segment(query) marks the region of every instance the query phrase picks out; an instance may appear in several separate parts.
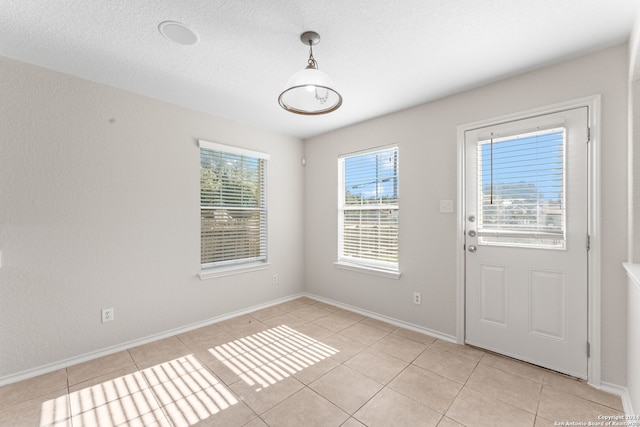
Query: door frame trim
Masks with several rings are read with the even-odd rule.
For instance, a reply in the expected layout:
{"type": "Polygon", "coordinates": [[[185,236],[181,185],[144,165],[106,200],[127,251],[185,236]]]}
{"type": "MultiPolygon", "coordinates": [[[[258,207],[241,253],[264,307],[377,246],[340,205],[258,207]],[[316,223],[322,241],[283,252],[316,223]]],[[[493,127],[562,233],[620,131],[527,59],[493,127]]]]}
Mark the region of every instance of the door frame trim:
{"type": "Polygon", "coordinates": [[[590,128],[590,138],[588,150],[588,231],[590,238],[590,249],[587,254],[588,258],[588,329],[587,334],[590,345],[590,356],[587,361],[588,383],[599,388],[601,384],[601,237],[600,169],[600,133],[601,95],[598,94],[546,106],[457,126],[457,191],[456,246],[456,264],[457,268],[456,283],[456,339],[458,344],[465,344],[465,259],[466,253],[464,249],[465,235],[465,177],[465,133],[480,128],[575,108],[588,107],[588,124],[590,128]]]}

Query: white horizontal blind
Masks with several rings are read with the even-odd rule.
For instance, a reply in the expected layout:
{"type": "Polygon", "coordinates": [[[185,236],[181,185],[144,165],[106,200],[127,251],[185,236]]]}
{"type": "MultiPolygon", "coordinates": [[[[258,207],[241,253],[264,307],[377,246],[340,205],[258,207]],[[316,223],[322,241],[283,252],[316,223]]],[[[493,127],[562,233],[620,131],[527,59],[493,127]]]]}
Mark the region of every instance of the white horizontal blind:
{"type": "Polygon", "coordinates": [[[478,204],[479,220],[478,229],[479,243],[483,244],[561,249],[565,248],[565,128],[557,128],[529,132],[513,136],[483,140],[478,143],[478,204]]]}
{"type": "Polygon", "coordinates": [[[248,262],[266,260],[267,248],[267,218],[265,181],[266,173],[266,159],[227,151],[212,150],[201,145],[201,264],[203,268],[248,262]]]}
{"type": "Polygon", "coordinates": [[[398,147],[391,147],[373,151],[344,156],[339,159],[341,184],[339,200],[339,261],[398,271],[398,196],[399,192],[398,147]]]}

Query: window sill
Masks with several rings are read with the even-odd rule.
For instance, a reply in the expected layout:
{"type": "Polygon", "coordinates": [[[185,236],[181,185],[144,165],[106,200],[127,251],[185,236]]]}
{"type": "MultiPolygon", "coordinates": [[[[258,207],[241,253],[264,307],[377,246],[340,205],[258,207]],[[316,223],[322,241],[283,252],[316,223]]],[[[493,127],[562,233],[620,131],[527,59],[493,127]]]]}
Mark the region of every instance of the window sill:
{"type": "Polygon", "coordinates": [[[271,265],[266,262],[254,262],[256,263],[243,264],[234,266],[230,266],[213,268],[206,269],[201,271],[198,275],[201,280],[205,280],[215,278],[228,276],[266,269],[271,265]]]}
{"type": "Polygon", "coordinates": [[[398,280],[402,274],[398,271],[394,271],[365,266],[354,264],[342,262],[335,262],[334,264],[337,268],[365,273],[398,280]]]}

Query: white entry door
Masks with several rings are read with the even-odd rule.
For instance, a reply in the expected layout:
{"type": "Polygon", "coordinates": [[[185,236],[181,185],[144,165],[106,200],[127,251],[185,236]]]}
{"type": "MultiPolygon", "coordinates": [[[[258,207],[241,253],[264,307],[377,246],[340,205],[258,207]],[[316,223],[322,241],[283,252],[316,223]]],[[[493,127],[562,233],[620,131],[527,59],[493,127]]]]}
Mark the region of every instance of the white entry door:
{"type": "Polygon", "coordinates": [[[466,212],[465,246],[466,252],[466,324],[465,339],[467,343],[581,378],[587,379],[588,301],[588,110],[584,107],[469,131],[465,135],[466,180],[465,184],[466,212]]]}

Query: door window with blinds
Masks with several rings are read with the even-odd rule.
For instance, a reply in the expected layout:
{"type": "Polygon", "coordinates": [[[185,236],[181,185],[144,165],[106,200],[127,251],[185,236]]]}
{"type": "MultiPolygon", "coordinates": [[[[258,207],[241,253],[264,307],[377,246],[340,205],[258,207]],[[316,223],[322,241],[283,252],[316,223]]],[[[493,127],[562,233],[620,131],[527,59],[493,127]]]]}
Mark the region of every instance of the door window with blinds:
{"type": "Polygon", "coordinates": [[[399,179],[398,146],[393,146],[339,157],[339,199],[338,262],[376,269],[398,272],[398,211],[399,179]]]}
{"type": "Polygon", "coordinates": [[[550,129],[538,130],[507,136],[491,136],[478,142],[477,149],[478,169],[478,244],[492,245],[554,249],[565,249],[565,164],[565,127],[555,127],[550,129]]]}
{"type": "Polygon", "coordinates": [[[201,265],[203,269],[267,261],[267,216],[266,193],[266,171],[268,155],[252,151],[200,140],[201,230],[201,265]]]}

